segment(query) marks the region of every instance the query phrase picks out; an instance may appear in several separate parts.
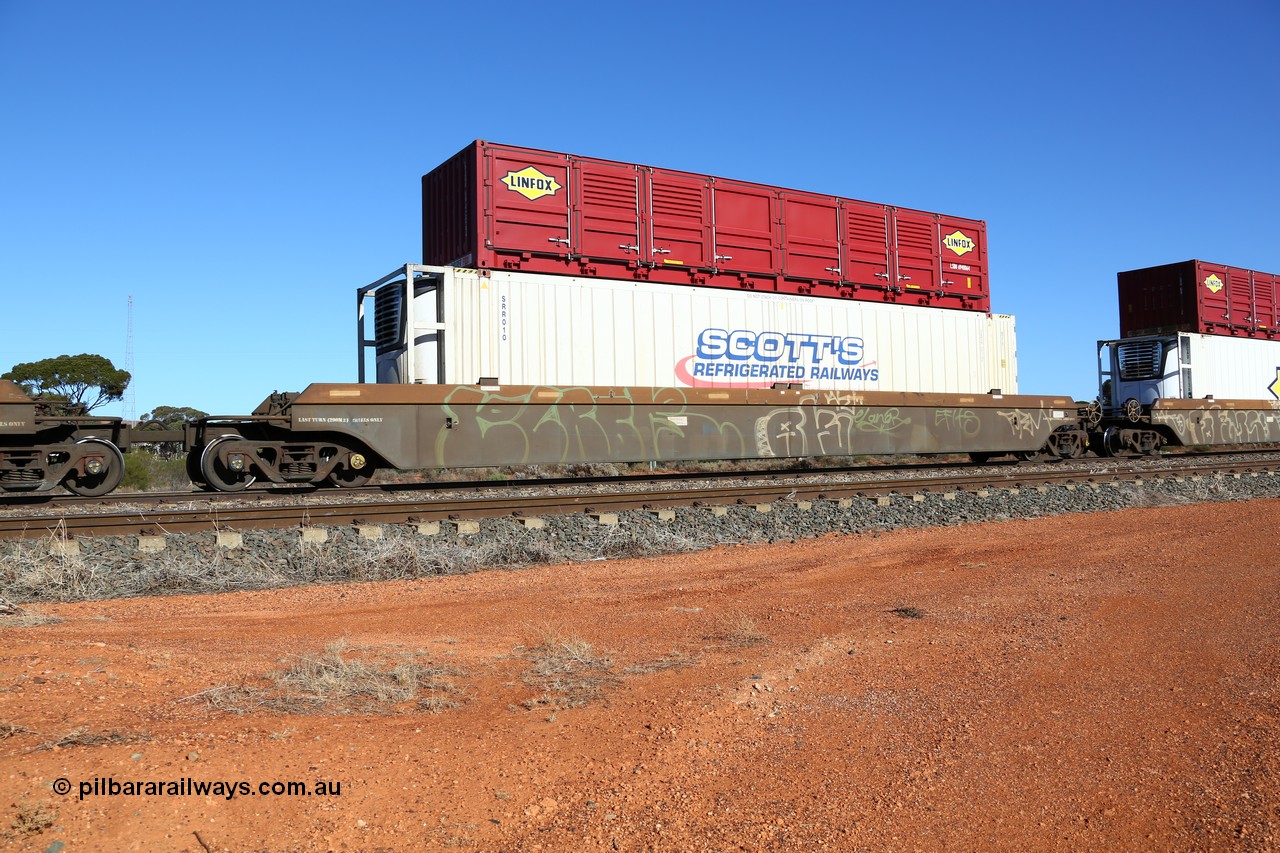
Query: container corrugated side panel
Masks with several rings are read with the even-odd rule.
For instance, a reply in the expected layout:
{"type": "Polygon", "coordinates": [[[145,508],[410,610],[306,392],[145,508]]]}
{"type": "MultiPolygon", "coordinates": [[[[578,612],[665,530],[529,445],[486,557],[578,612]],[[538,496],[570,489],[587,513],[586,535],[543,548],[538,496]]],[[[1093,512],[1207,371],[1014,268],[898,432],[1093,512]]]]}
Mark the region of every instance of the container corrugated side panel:
{"type": "Polygon", "coordinates": [[[1275,400],[1280,389],[1280,341],[1273,341],[1213,335],[1188,334],[1181,336],[1187,340],[1190,357],[1189,363],[1183,358],[1181,367],[1190,367],[1191,387],[1189,395],[1184,389],[1184,395],[1199,399],[1209,395],[1222,399],[1275,400]]]}
{"type": "Polygon", "coordinates": [[[800,382],[812,388],[968,393],[984,393],[994,387],[1013,394],[1017,389],[1013,317],[933,308],[831,300],[804,296],[746,294],[716,289],[495,271],[484,276],[473,270],[451,270],[445,280],[445,383],[472,383],[482,376],[497,377],[502,384],[767,387],[775,382],[800,382]],[[725,344],[732,336],[736,350],[725,344]]]}

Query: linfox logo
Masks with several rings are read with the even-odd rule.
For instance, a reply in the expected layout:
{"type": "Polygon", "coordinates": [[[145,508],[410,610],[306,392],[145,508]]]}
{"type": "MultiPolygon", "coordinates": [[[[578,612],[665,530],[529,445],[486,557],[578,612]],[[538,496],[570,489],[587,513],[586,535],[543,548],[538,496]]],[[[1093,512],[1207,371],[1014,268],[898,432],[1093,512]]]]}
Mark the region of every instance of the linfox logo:
{"type": "Polygon", "coordinates": [[[1209,291],[1216,294],[1222,290],[1225,285],[1221,278],[1215,274],[1212,274],[1205,279],[1204,284],[1209,291]]]}
{"type": "Polygon", "coordinates": [[[554,195],[562,186],[551,177],[544,174],[531,165],[518,171],[508,172],[506,176],[501,179],[511,190],[520,194],[530,200],[535,200],[550,195],[554,195]]]}
{"type": "Polygon", "coordinates": [[[943,245],[957,254],[961,256],[971,251],[975,248],[975,242],[961,231],[957,230],[943,238],[943,245]]]}

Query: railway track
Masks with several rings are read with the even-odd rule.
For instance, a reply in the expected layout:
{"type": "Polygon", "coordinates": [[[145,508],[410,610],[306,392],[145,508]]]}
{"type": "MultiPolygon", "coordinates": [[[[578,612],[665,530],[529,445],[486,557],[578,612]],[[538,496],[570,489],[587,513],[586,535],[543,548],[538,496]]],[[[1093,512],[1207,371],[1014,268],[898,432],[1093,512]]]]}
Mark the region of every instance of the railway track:
{"type": "MultiPolygon", "coordinates": [[[[792,467],[756,470],[632,473],[615,475],[521,479],[485,479],[384,483],[324,492],[312,485],[260,484],[242,492],[223,492],[194,489],[172,491],[118,492],[92,498],[54,491],[0,494],[0,512],[19,511],[24,507],[49,509],[55,512],[87,506],[106,508],[110,506],[155,507],[189,502],[238,504],[248,501],[269,501],[325,494],[353,497],[398,495],[406,498],[425,493],[478,492],[534,486],[541,488],[583,487],[598,488],[611,484],[668,483],[736,479],[753,481],[835,475],[882,477],[894,471],[926,476],[941,471],[972,471],[976,463],[952,459],[943,461],[816,467],[792,467]]],[[[1280,458],[1280,450],[1271,449],[1245,452],[1237,450],[1185,451],[1158,456],[1121,459],[1095,457],[1046,463],[1059,470],[1085,469],[1098,473],[1144,466],[1153,469],[1183,464],[1188,460],[1280,458]]],[[[1028,471],[1028,464],[1009,460],[984,463],[988,467],[1000,470],[1028,471]]]]}
{"type": "Polygon", "coordinates": [[[1093,464],[1041,466],[1035,469],[1012,465],[980,467],[950,464],[930,466],[927,474],[916,466],[857,470],[876,475],[862,479],[839,478],[828,472],[761,472],[749,482],[697,484],[702,477],[660,476],[635,489],[636,478],[603,478],[606,482],[624,479],[632,489],[585,493],[580,486],[601,480],[581,477],[558,481],[514,481],[500,494],[442,496],[430,489],[425,500],[416,493],[381,500],[366,494],[354,501],[345,492],[267,491],[232,502],[203,493],[180,493],[177,506],[160,504],[116,510],[88,510],[81,504],[75,512],[12,513],[0,517],[0,538],[136,536],[288,527],[411,524],[436,521],[504,517],[528,518],[582,512],[605,514],[637,509],[655,511],[694,507],[770,504],[782,500],[798,501],[887,498],[940,493],[1061,486],[1088,487],[1114,482],[1224,476],[1270,476],[1280,472],[1280,458],[1232,458],[1215,460],[1187,459],[1153,468],[1146,460],[1086,460],[1093,464]]]}

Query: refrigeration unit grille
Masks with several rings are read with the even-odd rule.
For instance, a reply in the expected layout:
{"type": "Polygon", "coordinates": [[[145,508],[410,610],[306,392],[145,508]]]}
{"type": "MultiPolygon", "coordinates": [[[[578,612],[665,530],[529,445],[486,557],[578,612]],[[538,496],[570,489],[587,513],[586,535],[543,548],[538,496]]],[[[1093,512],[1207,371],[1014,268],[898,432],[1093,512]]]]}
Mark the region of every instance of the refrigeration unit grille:
{"type": "Polygon", "coordinates": [[[1163,346],[1161,340],[1121,342],[1118,347],[1118,359],[1121,379],[1126,381],[1158,379],[1161,375],[1163,367],[1163,346]]]}

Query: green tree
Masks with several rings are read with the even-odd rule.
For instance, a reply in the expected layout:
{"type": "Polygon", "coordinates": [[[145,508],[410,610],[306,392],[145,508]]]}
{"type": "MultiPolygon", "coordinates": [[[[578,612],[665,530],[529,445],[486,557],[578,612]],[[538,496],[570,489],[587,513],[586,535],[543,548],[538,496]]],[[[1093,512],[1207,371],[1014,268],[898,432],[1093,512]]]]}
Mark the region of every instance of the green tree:
{"type": "Polygon", "coordinates": [[[90,411],[106,403],[121,399],[132,376],[126,371],[117,369],[108,358],[94,354],[65,355],[17,365],[0,377],[17,382],[34,399],[55,404],[67,411],[90,411]]]}
{"type": "Polygon", "coordinates": [[[159,406],[152,411],[143,414],[140,419],[145,428],[156,429],[177,429],[183,427],[185,424],[203,417],[207,417],[208,413],[191,407],[181,407],[159,406]]]}

